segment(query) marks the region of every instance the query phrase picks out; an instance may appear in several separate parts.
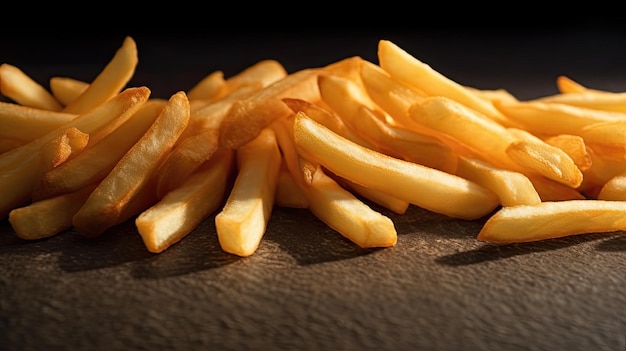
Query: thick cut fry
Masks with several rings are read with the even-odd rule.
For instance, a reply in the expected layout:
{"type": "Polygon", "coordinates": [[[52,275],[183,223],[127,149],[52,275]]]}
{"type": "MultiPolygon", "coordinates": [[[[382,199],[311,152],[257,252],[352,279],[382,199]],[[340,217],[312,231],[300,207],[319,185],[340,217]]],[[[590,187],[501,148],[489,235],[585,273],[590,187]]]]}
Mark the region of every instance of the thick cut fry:
{"type": "Polygon", "coordinates": [[[20,141],[21,145],[46,134],[77,117],[77,115],[73,114],[46,110],[5,102],[0,102],[0,137],[5,137],[20,141]]]}
{"type": "Polygon", "coordinates": [[[60,111],[62,107],[61,103],[45,88],[16,66],[5,63],[0,66],[0,93],[21,105],[51,111],[60,111]]]}
{"type": "Polygon", "coordinates": [[[507,147],[506,152],[509,157],[520,166],[545,177],[564,184],[574,188],[578,187],[582,183],[583,175],[581,171],[570,156],[564,151],[545,142],[527,131],[515,128],[510,128],[507,130],[519,139],[507,147]]]}
{"type": "Polygon", "coordinates": [[[626,113],[626,93],[602,93],[595,91],[585,91],[587,92],[560,94],[558,94],[542,97],[535,100],[536,101],[547,103],[558,103],[598,110],[626,113]]]}
{"type": "Polygon", "coordinates": [[[487,220],[477,237],[479,240],[494,243],[508,243],[537,241],[588,233],[605,233],[626,230],[626,201],[578,200],[568,200],[570,201],[544,202],[537,205],[525,205],[502,208],[487,220]]]}
{"type": "Polygon", "coordinates": [[[542,201],[542,202],[553,201],[578,200],[586,199],[586,197],[579,189],[575,189],[563,184],[546,178],[542,176],[534,175],[529,175],[528,177],[533,184],[542,201]]]}
{"type": "Polygon", "coordinates": [[[461,177],[410,162],[391,157],[360,146],[334,133],[313,120],[300,111],[294,118],[294,134],[296,145],[303,156],[326,167],[335,174],[361,185],[384,192],[426,209],[453,217],[465,219],[476,219],[491,213],[499,204],[499,200],[494,193],[475,183],[461,177]]]}
{"type": "Polygon", "coordinates": [[[485,115],[495,121],[505,126],[516,126],[488,101],[477,96],[470,90],[441,74],[428,65],[422,62],[392,42],[387,40],[380,40],[378,48],[378,58],[380,62],[380,66],[394,78],[431,96],[444,96],[454,100],[485,115]]]}
{"type": "Polygon", "coordinates": [[[83,93],[68,105],[64,107],[63,112],[70,113],[81,114],[90,110],[108,100],[120,92],[132,78],[138,63],[138,54],[135,41],[130,37],[126,37],[123,42],[121,47],[117,50],[114,56],[83,93]]]}
{"type": "Polygon", "coordinates": [[[63,194],[55,197],[33,202],[26,206],[13,209],[9,214],[8,218],[11,225],[17,236],[22,239],[31,240],[35,240],[50,237],[60,233],[72,227],[72,218],[86,200],[96,185],[94,184],[86,187],[75,192],[63,194]]]}
{"type": "Polygon", "coordinates": [[[225,83],[221,88],[218,94],[218,97],[222,97],[227,95],[243,86],[254,84],[259,84],[263,87],[268,86],[287,76],[287,71],[277,60],[265,59],[267,60],[262,60],[248,67],[236,74],[226,79],[225,83]]]}
{"type": "Polygon", "coordinates": [[[188,123],[189,117],[189,102],[184,92],[178,92],[172,95],[153,123],[143,136],[124,155],[107,176],[100,183],[73,218],[73,225],[83,235],[92,237],[99,235],[118,222],[121,214],[130,201],[149,181],[188,123]]]}
{"type": "Polygon", "coordinates": [[[626,201],[626,171],[615,176],[610,179],[601,187],[597,196],[598,201],[599,200],[626,201]]]}
{"type": "Polygon", "coordinates": [[[234,150],[224,150],[214,155],[211,160],[204,163],[178,188],[168,193],[157,203],[141,213],[135,220],[136,226],[148,251],[155,253],[161,252],[178,242],[199,225],[204,219],[217,210],[224,200],[233,163],[234,150]]]}
{"type": "Polygon", "coordinates": [[[100,135],[113,130],[123,123],[148,100],[150,90],[144,86],[137,88],[129,88],[112,99],[85,114],[81,115],[53,131],[22,146],[5,153],[0,156],[0,210],[0,218],[6,216],[10,210],[19,206],[30,199],[33,187],[40,182],[42,167],[39,150],[42,146],[64,132],[69,128],[74,127],[90,135],[90,142],[98,138],[92,138],[96,134],[100,135]]]}
{"type": "Polygon", "coordinates": [[[540,203],[541,199],[529,178],[521,173],[499,168],[491,165],[481,160],[460,156],[456,174],[462,177],[472,181],[494,192],[499,197],[501,206],[532,205],[540,203]]]}
{"type": "Polygon", "coordinates": [[[561,134],[553,136],[545,137],[542,139],[547,143],[564,151],[574,162],[581,171],[587,170],[591,165],[591,158],[585,142],[583,138],[577,135],[565,134],[561,134]]]}
{"type": "Polygon", "coordinates": [[[165,105],[167,101],[150,99],[123,124],[106,136],[100,141],[90,146],[78,154],[57,167],[44,173],[39,184],[33,190],[32,198],[36,200],[79,190],[89,184],[100,182],[115,166],[127,151],[139,140],[152,124],[165,105]]]}
{"type": "Polygon", "coordinates": [[[626,118],[626,114],[592,109],[557,103],[547,103],[535,101],[526,101],[512,102],[498,101],[493,104],[499,108],[504,114],[521,125],[520,129],[524,129],[531,133],[538,135],[551,135],[566,134],[579,135],[580,130],[586,126],[595,123],[622,120],[626,118]]]}
{"type": "Polygon", "coordinates": [[[47,143],[40,148],[41,158],[43,165],[43,169],[48,170],[52,169],[64,162],[73,155],[81,151],[86,147],[89,140],[89,134],[83,133],[75,127],[70,127],[64,132],[47,143]]]}
{"type": "Polygon", "coordinates": [[[605,145],[612,148],[617,148],[626,149],[626,118],[622,120],[606,122],[599,122],[587,125],[580,130],[578,135],[584,139],[585,143],[605,145]]]}
{"type": "Polygon", "coordinates": [[[215,217],[215,224],[219,242],[221,247],[225,252],[243,257],[252,255],[257,249],[260,244],[273,210],[278,173],[281,166],[281,155],[273,131],[265,127],[257,137],[237,149],[237,159],[238,173],[230,194],[223,208],[215,217]]]}
{"type": "Polygon", "coordinates": [[[190,101],[193,100],[211,100],[217,97],[222,87],[224,86],[225,82],[223,71],[218,70],[211,73],[205,77],[197,83],[187,91],[187,95],[190,101]]]}
{"type": "Polygon", "coordinates": [[[389,247],[396,245],[397,241],[397,233],[394,225],[390,218],[374,210],[341,186],[329,176],[325,174],[321,168],[317,167],[313,173],[309,186],[303,188],[309,203],[309,208],[316,217],[343,236],[362,248],[389,247]]]}
{"type": "Polygon", "coordinates": [[[308,208],[308,201],[305,195],[287,166],[283,157],[283,160],[278,175],[275,196],[275,204],[276,206],[292,208],[308,208]]]}
{"type": "Polygon", "coordinates": [[[89,87],[89,83],[76,79],[68,77],[62,77],[59,76],[50,78],[49,84],[52,95],[64,106],[66,106],[70,104],[76,99],[89,87]]]}

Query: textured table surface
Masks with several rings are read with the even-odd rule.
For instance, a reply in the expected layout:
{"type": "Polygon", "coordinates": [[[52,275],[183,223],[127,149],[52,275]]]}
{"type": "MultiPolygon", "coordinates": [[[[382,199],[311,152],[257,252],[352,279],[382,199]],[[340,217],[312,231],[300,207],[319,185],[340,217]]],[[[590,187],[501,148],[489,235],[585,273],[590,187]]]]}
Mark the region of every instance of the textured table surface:
{"type": "MultiPolygon", "coordinates": [[[[459,221],[412,206],[404,216],[379,209],[393,219],[399,236],[396,247],[373,250],[360,249],[316,219],[308,210],[276,208],[257,253],[244,259],[221,252],[211,216],[192,233],[160,255],[147,252],[132,222],[113,228],[97,239],[86,240],[71,230],[35,243],[17,240],[6,218],[0,222],[0,350],[444,350],[585,350],[622,351],[626,349],[626,242],[625,233],[590,234],[525,244],[493,246],[475,240],[483,221],[459,221]]],[[[277,58],[291,71],[309,66],[320,66],[348,56],[359,55],[375,61],[377,39],[391,39],[418,58],[461,83],[482,88],[505,88],[524,99],[557,92],[553,79],[562,73],[591,87],[626,91],[626,49],[616,46],[626,38],[623,32],[550,33],[546,35],[529,35],[455,32],[373,32],[343,33],[279,37],[272,33],[256,33],[254,37],[212,34],[210,38],[199,36],[176,42],[169,36],[136,34],[140,61],[133,83],[151,86],[154,95],[163,96],[186,89],[213,70],[222,69],[227,76],[263,58],[277,58]]],[[[78,47],[67,41],[57,43],[28,37],[30,45],[15,40],[13,50],[1,53],[0,61],[15,64],[42,81],[53,75],[64,75],[91,79],[121,43],[123,33],[78,47]],[[49,54],[35,58],[26,54],[44,46],[49,54]]]]}

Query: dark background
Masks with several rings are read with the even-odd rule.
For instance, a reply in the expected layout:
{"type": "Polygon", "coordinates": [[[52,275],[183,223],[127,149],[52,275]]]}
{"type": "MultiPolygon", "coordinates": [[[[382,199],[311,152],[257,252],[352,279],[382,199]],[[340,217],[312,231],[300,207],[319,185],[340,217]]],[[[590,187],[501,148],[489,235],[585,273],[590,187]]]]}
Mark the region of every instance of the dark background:
{"type": "MultiPolygon", "coordinates": [[[[7,220],[0,221],[0,351],[35,350],[517,350],[626,351],[626,238],[623,232],[582,235],[534,243],[496,246],[485,245],[475,239],[483,221],[457,221],[412,206],[404,216],[380,210],[392,218],[399,234],[397,246],[382,250],[362,250],[324,225],[306,210],[276,208],[257,254],[243,260],[221,252],[211,217],[178,244],[158,255],[147,253],[131,221],[115,228],[94,240],[85,240],[72,230],[35,243],[17,240],[7,220]]],[[[84,16],[67,30],[47,24],[32,33],[24,30],[31,22],[4,28],[5,35],[0,42],[0,62],[14,64],[45,85],[51,76],[67,76],[90,81],[105,66],[128,34],[138,42],[139,64],[130,86],[147,85],[156,98],[189,88],[215,69],[231,75],[264,58],[277,59],[291,72],[357,55],[376,63],[377,40],[388,39],[458,83],[486,89],[505,88],[523,100],[556,93],[555,77],[562,74],[592,88],[626,92],[626,32],[607,20],[517,27],[440,26],[416,28],[302,28],[311,21],[294,9],[279,22],[267,17],[267,23],[281,24],[275,30],[262,27],[241,28],[241,16],[228,16],[224,27],[202,28],[197,17],[206,16],[207,23],[220,14],[189,8],[194,18],[179,18],[175,24],[146,12],[142,18],[149,26],[126,26],[133,20],[120,15],[104,25],[84,16]]],[[[421,11],[409,13],[418,21],[447,14],[421,11]]],[[[502,10],[497,17],[503,22],[513,17],[502,10]]],[[[379,23],[353,15],[367,25],[379,23]]],[[[171,9],[157,8],[161,14],[171,9]]]]}

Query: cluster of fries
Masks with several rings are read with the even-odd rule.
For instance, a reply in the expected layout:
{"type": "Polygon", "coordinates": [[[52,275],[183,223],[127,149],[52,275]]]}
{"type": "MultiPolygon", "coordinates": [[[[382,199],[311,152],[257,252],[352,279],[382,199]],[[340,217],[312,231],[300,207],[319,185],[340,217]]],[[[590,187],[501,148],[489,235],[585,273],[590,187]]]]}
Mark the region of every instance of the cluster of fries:
{"type": "Polygon", "coordinates": [[[0,102],[0,216],[8,219],[18,237],[29,240],[50,237],[72,228],[90,238],[132,218],[147,250],[158,254],[182,239],[213,213],[219,243],[225,252],[241,256],[251,256],[259,246],[275,206],[309,209],[317,218],[360,247],[391,247],[398,242],[393,220],[368,205],[369,201],[400,215],[411,205],[462,220],[487,219],[476,239],[492,243],[526,242],[586,233],[612,232],[626,229],[626,94],[590,89],[564,76],[557,77],[558,94],[523,102],[504,90],[483,90],[455,83],[386,39],[378,42],[378,65],[355,56],[328,65],[288,73],[279,62],[265,59],[226,79],[221,71],[215,71],[186,91],[179,91],[167,99],[153,98],[148,87],[127,87],[138,62],[137,45],[129,36],[94,81],[86,82],[63,76],[51,77],[48,89],[8,62],[0,65],[0,93],[13,102],[0,102]]]}

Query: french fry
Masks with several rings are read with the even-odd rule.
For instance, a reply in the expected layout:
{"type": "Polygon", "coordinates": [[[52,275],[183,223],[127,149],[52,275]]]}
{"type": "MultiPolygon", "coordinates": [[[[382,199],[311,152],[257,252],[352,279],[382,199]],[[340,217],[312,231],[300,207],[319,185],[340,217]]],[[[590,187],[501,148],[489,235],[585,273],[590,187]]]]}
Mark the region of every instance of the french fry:
{"type": "Polygon", "coordinates": [[[539,175],[527,175],[540,197],[542,202],[555,201],[578,200],[583,200],[587,197],[581,192],[588,187],[575,189],[562,183],[557,182],[539,175]]]}
{"type": "Polygon", "coordinates": [[[225,252],[243,257],[251,256],[257,249],[265,232],[273,210],[278,173],[281,166],[281,155],[272,129],[265,128],[255,138],[237,149],[237,175],[234,184],[223,208],[215,217],[215,224],[220,246],[225,252]]]}
{"type": "Polygon", "coordinates": [[[69,128],[74,127],[90,135],[90,142],[94,134],[101,134],[113,130],[129,118],[149,98],[150,90],[144,86],[136,88],[129,88],[122,92],[112,99],[87,113],[79,116],[58,128],[22,146],[0,155],[0,191],[3,195],[0,199],[0,217],[4,217],[13,209],[22,205],[30,199],[33,187],[39,182],[43,171],[39,151],[42,146],[64,132],[69,128]]]}
{"type": "Polygon", "coordinates": [[[42,109],[5,102],[0,102],[0,137],[5,138],[9,138],[17,141],[21,144],[27,143],[50,132],[77,117],[77,115],[73,114],[42,109]]]}
{"type": "Polygon", "coordinates": [[[172,95],[151,126],[133,146],[128,150],[111,171],[98,185],[73,218],[73,225],[82,235],[90,237],[98,236],[119,222],[120,216],[129,202],[149,181],[188,123],[189,117],[189,102],[185,93],[181,91],[172,95]]]}
{"type": "Polygon", "coordinates": [[[0,93],[21,105],[51,111],[60,111],[63,107],[52,94],[44,87],[33,79],[19,68],[4,62],[0,67],[0,93]]]}
{"type": "Polygon", "coordinates": [[[599,191],[597,195],[597,199],[599,200],[622,201],[626,201],[626,171],[622,172],[609,179],[606,183],[601,186],[599,191]]]}
{"type": "Polygon", "coordinates": [[[517,125],[511,121],[489,101],[481,98],[474,94],[471,90],[460,84],[446,77],[428,65],[422,62],[389,40],[380,40],[378,47],[378,57],[381,67],[393,77],[412,87],[424,92],[430,96],[445,96],[481,113],[504,126],[510,127],[514,127],[517,125]]]}
{"type": "Polygon", "coordinates": [[[312,172],[309,185],[303,188],[309,203],[309,208],[316,217],[343,236],[363,248],[388,247],[395,246],[397,242],[397,234],[394,224],[390,218],[374,210],[341,186],[329,176],[325,174],[321,167],[315,167],[315,171],[312,172]]]}
{"type": "Polygon", "coordinates": [[[584,91],[586,92],[559,94],[556,94],[539,98],[534,100],[546,103],[558,103],[597,110],[610,111],[622,113],[626,113],[626,93],[611,93],[607,92],[603,93],[595,91],[584,91]]]}
{"type": "Polygon", "coordinates": [[[277,178],[277,182],[274,202],[276,206],[292,208],[308,208],[308,200],[289,169],[288,168],[283,157],[277,178]]]}
{"type": "Polygon", "coordinates": [[[221,89],[225,83],[224,75],[223,71],[219,70],[211,73],[198,82],[187,91],[187,96],[190,101],[195,100],[206,100],[210,101],[217,97],[221,89]]]}
{"type": "Polygon", "coordinates": [[[604,111],[558,103],[548,103],[536,101],[523,101],[513,102],[497,101],[493,103],[504,114],[521,125],[518,129],[523,129],[531,133],[538,135],[553,135],[566,134],[579,135],[580,130],[584,127],[593,123],[615,121],[626,119],[626,114],[616,112],[604,111]]]}
{"type": "Polygon", "coordinates": [[[226,79],[225,84],[223,85],[218,93],[218,97],[223,97],[237,90],[241,87],[249,85],[260,84],[262,88],[268,86],[287,76],[287,71],[281,63],[272,59],[265,59],[267,60],[262,60],[248,67],[236,74],[226,79]]]}
{"type": "Polygon", "coordinates": [[[458,165],[456,170],[456,174],[464,178],[474,182],[490,190],[499,197],[499,201],[502,206],[531,205],[540,203],[541,199],[534,186],[528,177],[521,173],[496,167],[481,160],[463,156],[459,156],[458,165]]]}
{"type": "Polygon", "coordinates": [[[579,93],[590,93],[594,94],[597,93],[601,95],[606,94],[613,94],[603,90],[593,89],[583,85],[580,83],[564,75],[559,75],[561,76],[557,76],[556,83],[558,89],[562,94],[579,93]]]}
{"type": "Polygon", "coordinates": [[[618,148],[626,150],[626,118],[621,120],[606,122],[598,122],[590,124],[580,129],[578,135],[582,137],[587,144],[595,144],[604,145],[611,148],[618,148]]]}
{"type": "Polygon", "coordinates": [[[76,79],[68,77],[55,76],[50,78],[49,84],[52,95],[64,106],[70,105],[79,96],[89,87],[89,83],[76,79]]]}
{"type": "Polygon", "coordinates": [[[41,147],[40,152],[44,170],[49,170],[54,168],[64,162],[73,155],[83,150],[87,146],[89,139],[89,134],[83,133],[75,127],[71,127],[41,147]]]}
{"type": "Polygon", "coordinates": [[[209,215],[217,210],[224,200],[228,184],[228,179],[233,168],[234,150],[224,150],[217,153],[208,161],[202,165],[179,187],[166,194],[160,201],[141,213],[135,220],[136,226],[148,251],[155,253],[161,252],[178,242],[193,230],[209,215]]]}
{"type": "Polygon", "coordinates": [[[507,207],[503,207],[488,219],[477,236],[478,240],[493,243],[504,243],[527,242],[550,239],[588,233],[605,233],[626,230],[626,201],[578,200],[570,200],[568,201],[545,202],[535,205],[526,205],[507,207]]]}
{"type": "Polygon", "coordinates": [[[73,192],[33,202],[25,206],[14,209],[9,213],[8,219],[17,236],[22,239],[29,240],[36,240],[50,237],[72,228],[72,219],[75,214],[81,207],[97,184],[92,184],[73,192]]]}
{"type": "Polygon", "coordinates": [[[587,146],[583,138],[579,135],[563,134],[545,137],[542,139],[547,143],[562,150],[567,153],[581,171],[584,171],[591,167],[591,157],[587,148],[587,146]]]}
{"type": "Polygon", "coordinates": [[[22,141],[11,138],[5,137],[0,137],[0,154],[2,154],[18,147],[24,144],[22,141]]]}
{"type": "Polygon", "coordinates": [[[462,219],[477,219],[491,213],[499,204],[497,196],[485,188],[463,178],[425,166],[394,158],[360,146],[334,133],[313,120],[300,111],[294,118],[294,134],[296,146],[305,158],[322,165],[338,175],[361,185],[384,192],[431,211],[462,219]]]}
{"type": "Polygon", "coordinates": [[[144,104],[123,124],[96,143],[90,145],[81,152],[65,162],[44,173],[40,181],[33,189],[32,198],[36,200],[76,191],[90,184],[99,182],[106,177],[128,150],[136,143],[152,124],[167,102],[159,99],[150,99],[144,104]]]}
{"type": "Polygon", "coordinates": [[[81,114],[86,112],[103,103],[117,94],[123,89],[133,76],[138,62],[138,54],[136,44],[132,37],[125,37],[121,47],[116,52],[114,56],[93,81],[89,84],[88,88],[68,105],[64,107],[62,111],[68,113],[81,114]]]}

